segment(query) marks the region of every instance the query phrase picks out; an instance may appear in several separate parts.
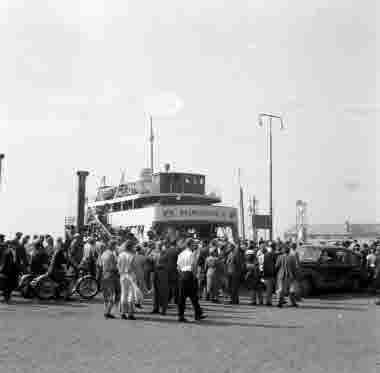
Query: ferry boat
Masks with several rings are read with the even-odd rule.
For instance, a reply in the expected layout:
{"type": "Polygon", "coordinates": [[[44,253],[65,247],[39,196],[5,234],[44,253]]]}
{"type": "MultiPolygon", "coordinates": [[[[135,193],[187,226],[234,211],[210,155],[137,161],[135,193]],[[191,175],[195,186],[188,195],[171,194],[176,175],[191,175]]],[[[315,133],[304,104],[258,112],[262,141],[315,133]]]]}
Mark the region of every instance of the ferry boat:
{"type": "Polygon", "coordinates": [[[181,234],[193,235],[201,239],[209,239],[219,236],[223,236],[235,241],[238,237],[238,212],[236,208],[221,205],[221,198],[215,193],[206,193],[206,175],[191,173],[171,172],[169,163],[165,165],[165,172],[153,173],[153,140],[154,142],[152,119],[150,117],[150,168],[144,168],[135,182],[124,182],[124,176],[118,186],[107,186],[104,177],[97,191],[95,199],[87,202],[87,225],[98,224],[108,233],[122,229],[131,231],[141,242],[149,238],[149,232],[175,239],[181,234]]]}
{"type": "Polygon", "coordinates": [[[192,234],[201,239],[209,239],[219,236],[224,236],[230,239],[236,239],[238,235],[238,210],[233,207],[220,206],[221,198],[214,193],[206,194],[206,179],[205,174],[170,172],[168,165],[165,172],[152,173],[150,168],[143,169],[137,181],[122,183],[117,186],[107,186],[103,178],[103,184],[98,188],[95,200],[87,202],[87,224],[96,223],[101,225],[106,230],[116,231],[120,229],[128,229],[141,241],[148,239],[148,232],[152,231],[159,235],[163,235],[175,239],[180,234],[192,234]]]}

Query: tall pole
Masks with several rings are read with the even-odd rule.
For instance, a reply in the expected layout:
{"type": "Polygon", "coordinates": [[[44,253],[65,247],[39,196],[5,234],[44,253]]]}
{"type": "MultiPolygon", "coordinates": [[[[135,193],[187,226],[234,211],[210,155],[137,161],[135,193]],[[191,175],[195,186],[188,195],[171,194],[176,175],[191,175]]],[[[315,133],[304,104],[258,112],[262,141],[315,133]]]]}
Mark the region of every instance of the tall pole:
{"type": "Polygon", "coordinates": [[[257,242],[257,236],[256,221],[257,203],[255,196],[253,196],[250,202],[251,215],[252,233],[252,240],[255,242],[257,242]]]}
{"type": "Polygon", "coordinates": [[[2,153],[0,153],[0,185],[1,187],[2,179],[2,164],[3,160],[5,157],[6,156],[2,153]]]}
{"type": "Polygon", "coordinates": [[[241,231],[242,239],[245,240],[245,225],[244,206],[244,194],[243,189],[241,183],[241,171],[239,167],[238,172],[239,185],[240,199],[240,208],[241,226],[241,231]]]}
{"type": "Polygon", "coordinates": [[[269,117],[269,211],[270,221],[269,236],[269,240],[272,241],[273,239],[273,197],[272,170],[273,170],[272,165],[272,117],[269,117]]]}
{"type": "Polygon", "coordinates": [[[240,185],[240,201],[241,219],[241,227],[242,239],[245,240],[245,228],[244,203],[244,196],[243,189],[240,185]]]}
{"type": "Polygon", "coordinates": [[[151,115],[150,116],[150,166],[152,174],[153,176],[154,170],[154,141],[153,124],[153,119],[151,115]]]}
{"type": "Polygon", "coordinates": [[[269,221],[269,240],[272,241],[273,239],[273,185],[272,181],[273,177],[272,172],[273,167],[272,162],[273,145],[272,140],[272,119],[279,119],[281,124],[281,129],[283,129],[283,120],[281,116],[263,113],[259,113],[259,125],[263,127],[263,118],[265,117],[269,119],[268,137],[269,147],[269,221]]]}

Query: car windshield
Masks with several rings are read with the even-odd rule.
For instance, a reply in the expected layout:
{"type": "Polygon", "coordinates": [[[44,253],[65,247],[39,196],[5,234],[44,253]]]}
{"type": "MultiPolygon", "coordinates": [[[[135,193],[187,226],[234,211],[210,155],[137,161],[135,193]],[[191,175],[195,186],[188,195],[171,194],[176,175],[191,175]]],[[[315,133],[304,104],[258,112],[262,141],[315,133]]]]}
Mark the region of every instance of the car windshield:
{"type": "Polygon", "coordinates": [[[297,248],[297,251],[299,255],[299,259],[302,261],[318,261],[320,257],[321,253],[321,249],[316,247],[308,246],[301,246],[297,248]]]}

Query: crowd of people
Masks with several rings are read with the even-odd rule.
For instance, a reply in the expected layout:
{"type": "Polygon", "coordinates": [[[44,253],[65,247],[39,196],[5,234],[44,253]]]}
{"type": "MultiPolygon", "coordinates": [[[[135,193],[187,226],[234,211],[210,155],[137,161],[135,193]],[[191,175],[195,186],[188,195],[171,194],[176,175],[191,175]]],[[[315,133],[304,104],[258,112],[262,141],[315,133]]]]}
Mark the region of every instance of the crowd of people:
{"type": "MultiPolygon", "coordinates": [[[[185,313],[186,299],[190,299],[193,306],[195,320],[202,320],[205,316],[199,303],[199,298],[215,303],[239,304],[239,299],[242,289],[249,293],[251,305],[272,306],[275,292],[278,308],[287,304],[296,308],[301,298],[299,279],[300,264],[296,244],[289,241],[284,242],[279,239],[273,242],[262,241],[256,242],[242,240],[235,244],[221,237],[206,241],[191,237],[182,236],[175,240],[157,236],[151,230],[147,241],[140,243],[131,232],[125,232],[116,237],[110,237],[99,234],[85,235],[67,231],[64,239],[45,235],[30,237],[19,232],[12,240],[5,240],[5,235],[0,235],[0,269],[1,285],[5,302],[10,302],[13,291],[17,288],[21,274],[30,273],[37,276],[47,273],[58,283],[64,281],[67,271],[80,268],[97,278],[104,297],[104,317],[108,319],[114,318],[113,309],[117,307],[122,319],[135,319],[136,310],[143,307],[144,298],[152,296],[153,300],[151,312],[165,315],[171,302],[177,305],[179,322],[186,322],[185,313]]],[[[380,241],[362,245],[354,241],[345,241],[336,244],[350,248],[362,258],[362,262],[373,281],[380,277],[380,241]]]]}

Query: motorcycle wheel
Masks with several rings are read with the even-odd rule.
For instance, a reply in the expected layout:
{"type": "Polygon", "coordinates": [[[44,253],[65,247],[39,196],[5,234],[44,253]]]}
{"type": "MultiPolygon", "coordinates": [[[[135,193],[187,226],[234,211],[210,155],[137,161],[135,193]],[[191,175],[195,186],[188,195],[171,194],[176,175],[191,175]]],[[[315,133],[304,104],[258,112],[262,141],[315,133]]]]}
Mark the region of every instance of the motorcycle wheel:
{"type": "Polygon", "coordinates": [[[44,277],[37,281],[34,291],[38,299],[43,300],[49,300],[54,298],[56,285],[50,278],[46,277],[44,277]]]}
{"type": "Polygon", "coordinates": [[[62,283],[59,289],[59,294],[63,299],[67,299],[72,297],[76,291],[76,279],[74,278],[68,278],[66,279],[67,283],[63,285],[62,283]]]}
{"type": "Polygon", "coordinates": [[[77,291],[81,297],[88,300],[91,299],[96,296],[99,290],[97,281],[92,277],[90,276],[86,276],[81,278],[78,282],[77,287],[77,291]]]}
{"type": "Polygon", "coordinates": [[[26,284],[22,286],[21,286],[19,290],[22,297],[28,299],[33,298],[33,291],[31,286],[29,285],[31,284],[26,284]]]}

